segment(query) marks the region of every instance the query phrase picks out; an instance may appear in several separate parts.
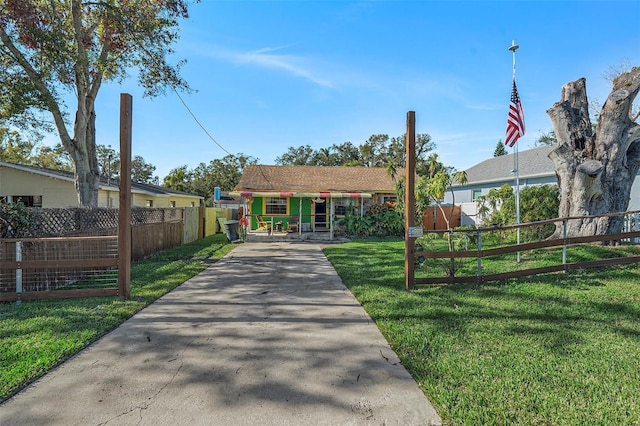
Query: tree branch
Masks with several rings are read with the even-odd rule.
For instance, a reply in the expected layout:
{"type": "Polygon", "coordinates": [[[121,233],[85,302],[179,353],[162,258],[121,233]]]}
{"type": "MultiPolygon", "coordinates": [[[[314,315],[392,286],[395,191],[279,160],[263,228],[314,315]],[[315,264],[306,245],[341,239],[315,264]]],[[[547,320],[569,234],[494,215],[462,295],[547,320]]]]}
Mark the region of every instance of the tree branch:
{"type": "Polygon", "coordinates": [[[610,120],[599,120],[599,125],[604,122],[620,122],[631,121],[631,111],[632,105],[640,89],[640,67],[634,67],[630,72],[622,74],[614,80],[614,86],[605,103],[602,109],[602,115],[608,115],[610,120]]]}
{"type": "Polygon", "coordinates": [[[551,119],[558,144],[565,144],[577,151],[586,151],[587,156],[593,149],[593,134],[588,109],[588,103],[586,91],[586,80],[582,78],[573,82],[569,82],[562,87],[561,100],[553,105],[547,112],[551,119]]]}
{"type": "Polygon", "coordinates": [[[76,149],[69,134],[60,109],[58,104],[54,100],[54,96],[41,78],[35,69],[22,53],[15,45],[5,30],[4,26],[0,26],[0,39],[5,47],[9,50],[14,60],[23,68],[29,79],[38,89],[42,94],[47,105],[54,119],[55,124],[63,144],[69,151],[76,149]]]}
{"type": "MultiPolygon", "coordinates": [[[[72,19],[72,23],[74,30],[74,37],[76,45],[76,55],[77,55],[74,66],[76,82],[76,86],[78,90],[78,95],[79,99],[84,97],[85,94],[81,92],[87,89],[89,85],[89,77],[87,71],[87,66],[88,60],[85,45],[85,35],[82,29],[82,6],[80,1],[76,0],[72,0],[71,5],[72,19]]],[[[80,104],[79,107],[83,107],[80,104]]]]}
{"type": "MultiPolygon", "coordinates": [[[[634,134],[636,125],[630,120],[630,112],[634,101],[640,89],[640,67],[634,67],[630,72],[622,74],[614,80],[614,86],[603,107],[596,130],[597,138],[599,147],[598,151],[606,155],[613,160],[615,153],[619,152],[623,154],[627,153],[631,144],[635,141],[634,134]]],[[[620,159],[617,161],[623,161],[627,159],[620,159]]]]}
{"type": "MultiPolygon", "coordinates": [[[[98,60],[98,64],[97,69],[95,73],[94,78],[90,86],[88,95],[91,99],[95,100],[96,97],[101,85],[104,73],[103,71],[104,65],[107,61],[110,51],[108,43],[106,41],[102,44],[102,49],[98,60]]],[[[108,38],[109,37],[105,37],[105,41],[108,38]]]]}

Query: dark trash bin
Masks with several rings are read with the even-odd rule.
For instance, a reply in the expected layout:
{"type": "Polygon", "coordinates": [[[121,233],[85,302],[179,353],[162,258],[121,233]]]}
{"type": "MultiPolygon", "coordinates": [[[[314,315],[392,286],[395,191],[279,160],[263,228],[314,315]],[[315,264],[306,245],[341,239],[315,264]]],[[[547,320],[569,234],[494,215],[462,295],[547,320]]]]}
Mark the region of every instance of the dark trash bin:
{"type": "Polygon", "coordinates": [[[225,233],[229,242],[232,242],[237,241],[240,239],[238,233],[238,225],[239,221],[237,220],[227,220],[224,225],[225,229],[225,233]]]}

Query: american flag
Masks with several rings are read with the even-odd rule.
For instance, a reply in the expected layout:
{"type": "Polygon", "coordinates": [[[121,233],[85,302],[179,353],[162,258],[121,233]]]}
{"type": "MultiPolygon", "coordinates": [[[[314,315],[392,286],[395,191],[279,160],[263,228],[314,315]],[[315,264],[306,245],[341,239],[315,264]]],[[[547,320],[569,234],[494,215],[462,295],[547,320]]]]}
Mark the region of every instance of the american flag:
{"type": "Polygon", "coordinates": [[[521,102],[517,90],[515,81],[514,79],[509,108],[507,123],[505,145],[512,147],[516,143],[517,139],[525,134],[524,114],[521,102]]]}

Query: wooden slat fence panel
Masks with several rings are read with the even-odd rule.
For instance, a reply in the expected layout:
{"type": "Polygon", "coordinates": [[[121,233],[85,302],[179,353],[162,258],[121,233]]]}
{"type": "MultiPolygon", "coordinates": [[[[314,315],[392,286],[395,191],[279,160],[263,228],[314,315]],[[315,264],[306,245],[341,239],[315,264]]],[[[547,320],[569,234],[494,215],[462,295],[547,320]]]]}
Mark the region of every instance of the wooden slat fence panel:
{"type": "Polygon", "coordinates": [[[151,255],[170,248],[183,245],[183,222],[165,222],[161,223],[135,226],[132,229],[132,260],[136,261],[141,260],[151,255]]]}
{"type": "Polygon", "coordinates": [[[184,244],[186,244],[197,240],[198,239],[200,224],[200,207],[185,207],[184,210],[184,233],[183,240],[184,244]]]}
{"type": "Polygon", "coordinates": [[[205,210],[205,236],[208,236],[216,234],[218,230],[217,217],[218,211],[221,211],[221,209],[212,207],[207,207],[205,210]]]}
{"type": "Polygon", "coordinates": [[[442,209],[436,207],[429,207],[425,209],[422,215],[422,220],[423,228],[429,230],[446,230],[447,226],[445,218],[443,215],[442,210],[447,216],[451,215],[451,227],[454,228],[460,226],[461,220],[461,206],[443,206],[442,209]]]}

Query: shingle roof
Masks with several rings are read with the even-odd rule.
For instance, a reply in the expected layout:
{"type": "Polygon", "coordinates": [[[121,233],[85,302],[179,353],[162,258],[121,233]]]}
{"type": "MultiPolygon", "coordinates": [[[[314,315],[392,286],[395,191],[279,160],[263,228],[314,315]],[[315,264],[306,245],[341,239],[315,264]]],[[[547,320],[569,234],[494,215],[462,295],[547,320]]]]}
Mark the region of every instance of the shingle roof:
{"type": "MultiPolygon", "coordinates": [[[[67,171],[13,163],[0,162],[0,165],[41,175],[73,182],[74,180],[74,173],[67,171]]],[[[186,196],[203,198],[196,195],[156,185],[143,183],[131,182],[132,189],[133,191],[150,193],[159,196],[171,194],[178,196],[186,196]]],[[[109,182],[106,177],[100,176],[100,187],[104,187],[119,188],[119,181],[111,178],[109,182]]]]}
{"type": "MultiPolygon", "coordinates": [[[[289,191],[310,192],[321,191],[354,192],[390,193],[395,192],[395,183],[384,168],[350,167],[289,166],[257,165],[248,165],[244,170],[241,178],[234,190],[239,191],[289,191]]],[[[398,170],[398,176],[402,176],[403,170],[398,170]]]]}
{"type": "Polygon", "coordinates": [[[3,166],[19,170],[30,172],[37,174],[55,178],[59,178],[63,180],[67,180],[74,181],[74,176],[73,172],[63,170],[53,169],[21,164],[5,162],[0,162],[0,166],[3,166]]]}
{"type": "MultiPolygon", "coordinates": [[[[494,157],[479,163],[466,170],[468,183],[466,184],[475,184],[487,182],[492,182],[513,179],[513,171],[515,168],[514,153],[502,156],[494,157]]],[[[518,155],[519,174],[520,178],[527,178],[545,176],[553,176],[555,172],[554,166],[548,155],[555,146],[542,146],[535,148],[519,152],[518,155]]]]}

